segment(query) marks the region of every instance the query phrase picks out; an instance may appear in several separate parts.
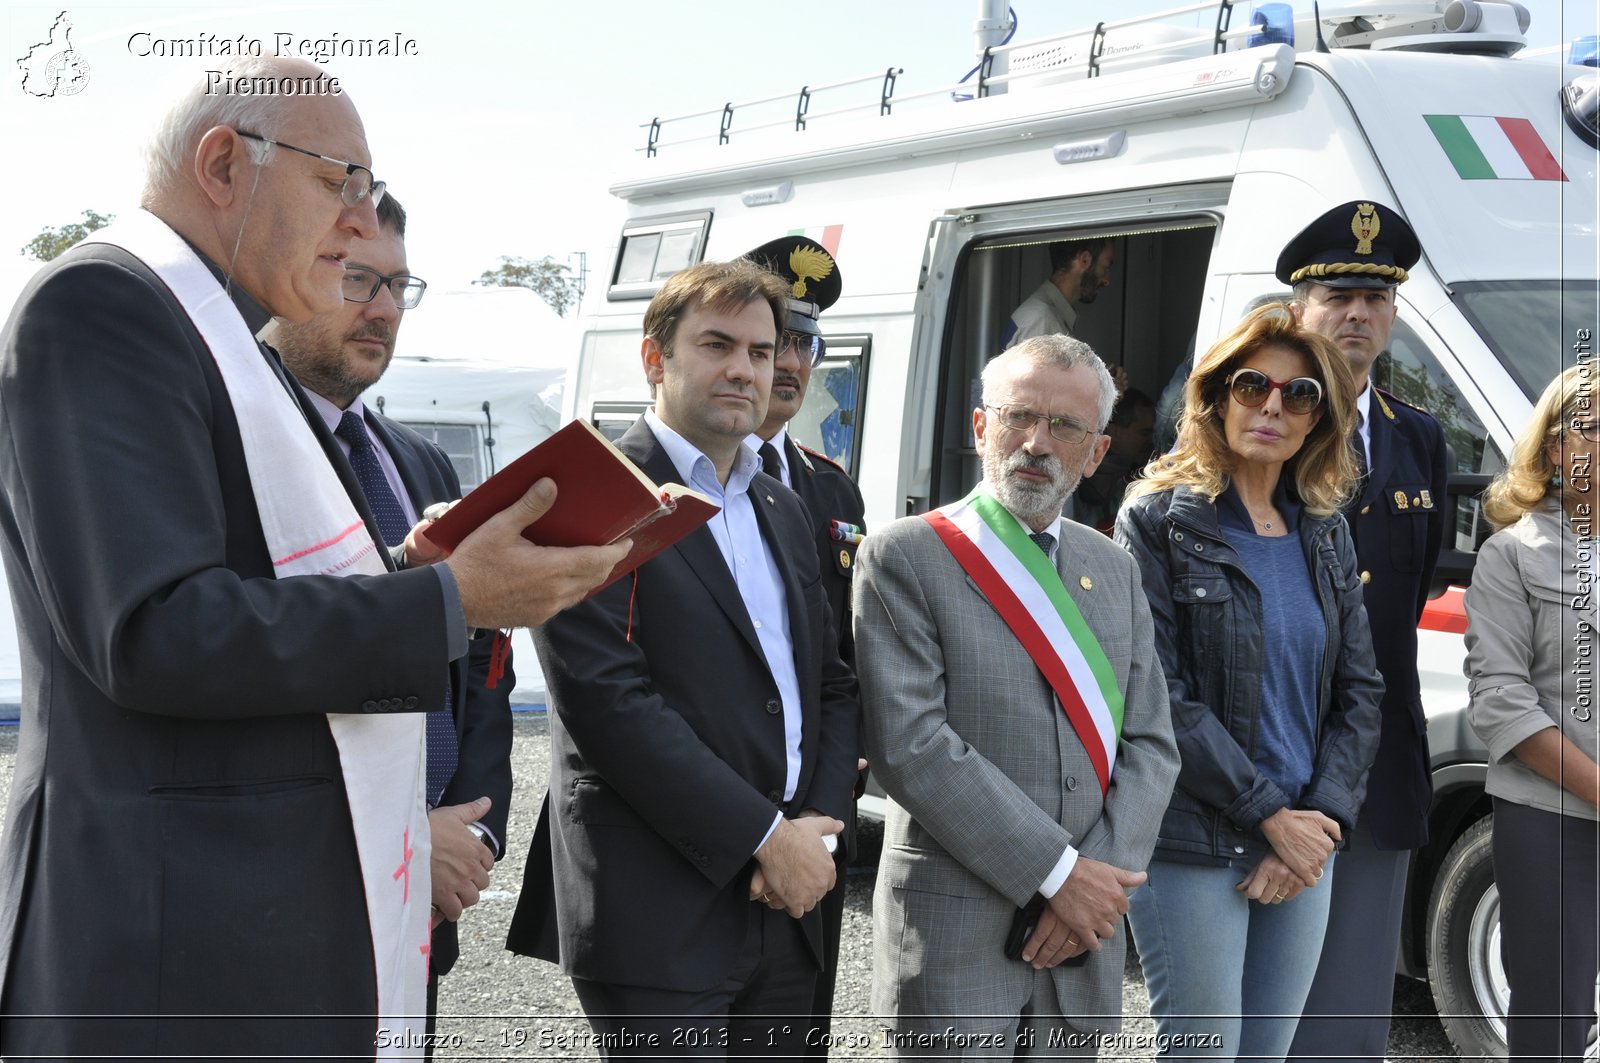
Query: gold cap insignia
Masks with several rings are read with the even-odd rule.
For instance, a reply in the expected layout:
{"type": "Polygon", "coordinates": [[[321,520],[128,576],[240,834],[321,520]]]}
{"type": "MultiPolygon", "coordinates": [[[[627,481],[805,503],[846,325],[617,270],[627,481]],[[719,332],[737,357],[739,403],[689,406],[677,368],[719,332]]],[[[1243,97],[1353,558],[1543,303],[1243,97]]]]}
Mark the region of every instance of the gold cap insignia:
{"type": "Polygon", "coordinates": [[[1373,251],[1372,241],[1379,235],[1381,222],[1375,205],[1370,203],[1359,203],[1352,219],[1351,226],[1352,233],[1357,239],[1354,253],[1360,255],[1371,255],[1373,251]]]}
{"type": "Polygon", "coordinates": [[[1093,589],[1093,580],[1087,575],[1080,577],[1079,583],[1082,588],[1087,591],[1093,589]]]}
{"type": "Polygon", "coordinates": [[[1409,507],[1408,499],[1404,491],[1398,490],[1394,492],[1394,499],[1397,510],[1407,510],[1409,507]]]}
{"type": "Polygon", "coordinates": [[[842,569],[850,569],[852,561],[848,551],[841,549],[839,553],[839,564],[842,569]]]}
{"type": "Polygon", "coordinates": [[[789,266],[797,279],[791,287],[795,298],[805,298],[808,281],[821,281],[833,273],[834,265],[832,258],[825,252],[812,247],[803,247],[794,248],[790,255],[789,266]]]}
{"type": "Polygon", "coordinates": [[[1422,506],[1429,509],[1433,508],[1434,503],[1431,497],[1431,491],[1427,489],[1423,489],[1420,493],[1420,497],[1422,506]]]}

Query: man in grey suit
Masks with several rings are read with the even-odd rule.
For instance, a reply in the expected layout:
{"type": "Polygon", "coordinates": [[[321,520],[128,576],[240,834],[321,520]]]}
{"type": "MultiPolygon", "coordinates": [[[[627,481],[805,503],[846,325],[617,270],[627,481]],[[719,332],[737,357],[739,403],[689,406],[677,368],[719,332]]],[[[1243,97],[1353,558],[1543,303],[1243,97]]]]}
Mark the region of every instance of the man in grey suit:
{"type": "Polygon", "coordinates": [[[895,523],[866,540],[860,552],[855,599],[855,629],[868,755],[891,801],[875,903],[874,1010],[890,1028],[889,1049],[898,1056],[1095,1054],[1097,1033],[1119,1028],[1127,892],[1141,884],[1178,768],[1163,676],[1153,658],[1151,622],[1133,559],[1092,530],[1060,518],[1064,500],[1104,454],[1115,386],[1099,357],[1081,341],[1053,334],[1030,339],[994,359],[983,373],[983,405],[972,414],[985,480],[964,501],[895,523]],[[1008,958],[1008,937],[1021,945],[1019,959],[1008,958]]]}

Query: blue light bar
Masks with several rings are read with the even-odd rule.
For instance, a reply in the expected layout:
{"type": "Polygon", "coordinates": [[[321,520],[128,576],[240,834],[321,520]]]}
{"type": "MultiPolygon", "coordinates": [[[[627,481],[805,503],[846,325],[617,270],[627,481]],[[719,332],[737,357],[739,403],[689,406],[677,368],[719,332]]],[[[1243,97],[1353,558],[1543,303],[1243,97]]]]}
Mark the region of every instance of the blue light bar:
{"type": "Polygon", "coordinates": [[[1294,43],[1294,22],[1293,10],[1290,4],[1277,2],[1258,5],[1252,16],[1252,27],[1259,27],[1259,31],[1251,34],[1247,41],[1247,46],[1252,47],[1265,44],[1284,44],[1292,47],[1294,43]]]}

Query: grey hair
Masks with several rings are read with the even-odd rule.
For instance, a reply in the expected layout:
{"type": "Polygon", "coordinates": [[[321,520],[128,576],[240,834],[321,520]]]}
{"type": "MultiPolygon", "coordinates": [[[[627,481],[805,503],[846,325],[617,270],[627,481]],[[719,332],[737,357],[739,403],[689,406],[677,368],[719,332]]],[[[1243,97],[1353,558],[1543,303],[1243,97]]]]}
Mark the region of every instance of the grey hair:
{"type": "Polygon", "coordinates": [[[1099,391],[1096,431],[1103,434],[1116,402],[1116,387],[1107,366],[1087,343],[1063,334],[1047,334],[1030,338],[1005,351],[988,362],[982,372],[982,399],[985,405],[991,405],[1004,370],[1014,361],[1026,361],[1041,367],[1052,367],[1068,370],[1081,365],[1089,367],[1096,375],[1099,391]]]}
{"type": "MultiPolygon", "coordinates": [[[[1313,279],[1303,279],[1293,285],[1291,297],[1288,301],[1301,307],[1309,306],[1309,300],[1313,290],[1319,282],[1313,279]]],[[[1250,309],[1254,309],[1253,305],[1250,309]]]]}
{"type": "MultiPolygon", "coordinates": [[[[145,191],[147,195],[169,185],[183,173],[204,133],[217,126],[226,126],[276,139],[284,124],[285,97],[209,91],[214,79],[204,75],[191,86],[163,118],[145,147],[145,191]]],[[[237,79],[280,77],[282,62],[272,57],[245,56],[234,61],[223,73],[237,79]]],[[[257,140],[245,140],[256,164],[264,164],[271,156],[272,146],[257,140]]]]}

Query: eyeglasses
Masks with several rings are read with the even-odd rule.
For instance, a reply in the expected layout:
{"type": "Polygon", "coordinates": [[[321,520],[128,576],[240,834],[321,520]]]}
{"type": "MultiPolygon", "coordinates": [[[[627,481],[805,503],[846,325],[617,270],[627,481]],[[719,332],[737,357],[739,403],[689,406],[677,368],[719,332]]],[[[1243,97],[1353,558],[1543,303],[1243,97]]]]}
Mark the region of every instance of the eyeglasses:
{"type": "Polygon", "coordinates": [[[366,267],[356,266],[346,266],[342,283],[344,300],[348,302],[365,303],[372,301],[381,287],[387,286],[397,306],[401,309],[412,309],[419,304],[427,285],[422,279],[406,274],[386,275],[366,267]]]}
{"type": "Polygon", "coordinates": [[[1229,377],[1230,391],[1234,400],[1244,407],[1253,408],[1261,406],[1273,390],[1281,391],[1283,409],[1287,412],[1300,415],[1309,414],[1321,404],[1323,397],[1323,388],[1320,382],[1310,377],[1297,377],[1287,381],[1274,380],[1258,370],[1241,368],[1229,377]]]}
{"type": "Polygon", "coordinates": [[[381,202],[386,188],[385,182],[376,180],[371,170],[365,166],[334,158],[257,134],[236,129],[239,136],[269,145],[278,146],[325,162],[344,167],[346,176],[341,189],[341,200],[348,207],[358,207],[370,194],[374,208],[381,202]]]}
{"type": "Polygon", "coordinates": [[[1007,405],[998,407],[988,406],[984,408],[996,411],[999,421],[1006,427],[1017,431],[1030,432],[1041,419],[1046,422],[1051,436],[1059,441],[1070,444],[1081,443],[1090,433],[1091,429],[1073,420],[1065,417],[1037,413],[1023,406],[1007,405]]]}
{"type": "Polygon", "coordinates": [[[827,347],[822,336],[786,330],[783,334],[779,354],[787,353],[791,347],[796,348],[801,359],[809,359],[810,366],[817,367],[824,359],[827,347]]]}
{"type": "Polygon", "coordinates": [[[1600,442],[1600,422],[1594,421],[1582,421],[1574,420],[1567,425],[1570,430],[1576,432],[1584,439],[1591,442],[1600,442]]]}

